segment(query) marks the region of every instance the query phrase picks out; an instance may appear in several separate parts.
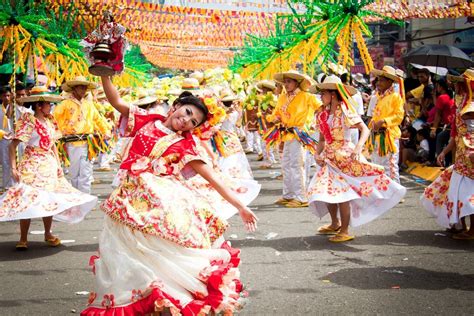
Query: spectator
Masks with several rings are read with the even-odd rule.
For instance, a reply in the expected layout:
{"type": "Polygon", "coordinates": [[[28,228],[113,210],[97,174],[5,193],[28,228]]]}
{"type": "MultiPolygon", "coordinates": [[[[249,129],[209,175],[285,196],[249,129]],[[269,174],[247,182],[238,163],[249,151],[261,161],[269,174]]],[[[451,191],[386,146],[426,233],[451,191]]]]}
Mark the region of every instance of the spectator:
{"type": "MultiPolygon", "coordinates": [[[[432,124],[430,134],[432,138],[436,138],[436,155],[438,155],[444,148],[448,143],[450,136],[450,125],[455,109],[452,91],[449,88],[447,81],[445,79],[441,79],[436,82],[435,88],[436,96],[435,107],[436,111],[434,120],[432,124]]],[[[446,157],[448,158],[445,162],[450,162],[450,157],[446,157]]]]}

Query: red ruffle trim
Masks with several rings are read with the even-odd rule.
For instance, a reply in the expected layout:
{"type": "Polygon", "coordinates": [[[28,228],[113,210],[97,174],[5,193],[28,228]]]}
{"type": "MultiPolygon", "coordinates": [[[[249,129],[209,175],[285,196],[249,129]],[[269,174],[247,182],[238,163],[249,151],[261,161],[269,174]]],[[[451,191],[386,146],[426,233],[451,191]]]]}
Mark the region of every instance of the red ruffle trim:
{"type": "MultiPolygon", "coordinates": [[[[154,288],[148,296],[135,302],[125,306],[121,306],[105,308],[89,307],[81,312],[81,316],[115,316],[138,315],[143,315],[155,312],[159,307],[168,307],[180,312],[183,316],[192,316],[204,313],[208,314],[211,310],[219,312],[222,304],[225,298],[220,288],[224,281],[224,279],[232,268],[237,268],[240,263],[240,250],[230,246],[228,242],[224,242],[220,248],[228,251],[231,256],[230,262],[226,263],[222,261],[211,261],[212,271],[208,277],[207,284],[208,295],[205,297],[199,297],[195,294],[195,299],[185,306],[181,306],[180,302],[165,293],[158,288],[154,288]]],[[[239,297],[243,289],[242,283],[237,279],[231,280],[235,285],[235,302],[239,297]]],[[[94,271],[94,263],[98,256],[92,256],[90,262],[94,271]]],[[[237,308],[239,306],[232,306],[237,308]]]]}

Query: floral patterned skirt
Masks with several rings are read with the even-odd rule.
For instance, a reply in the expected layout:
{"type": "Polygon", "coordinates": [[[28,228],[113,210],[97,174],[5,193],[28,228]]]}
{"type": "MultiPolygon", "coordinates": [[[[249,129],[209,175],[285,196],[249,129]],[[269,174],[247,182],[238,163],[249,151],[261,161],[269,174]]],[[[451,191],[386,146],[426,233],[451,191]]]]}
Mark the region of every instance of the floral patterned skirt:
{"type": "Polygon", "coordinates": [[[219,167],[222,172],[228,175],[233,178],[253,180],[253,175],[247,158],[243,150],[242,146],[238,137],[235,133],[223,131],[226,139],[226,157],[219,158],[219,167]]]}
{"type": "Polygon", "coordinates": [[[230,244],[220,239],[214,244],[218,247],[203,249],[193,249],[180,246],[175,243],[134,230],[117,222],[106,216],[103,231],[100,237],[100,256],[92,256],[90,262],[95,275],[96,290],[90,294],[88,307],[80,315],[144,315],[159,311],[168,307],[173,315],[205,315],[211,312],[229,315],[241,308],[242,302],[245,301],[239,276],[240,250],[230,248],[230,244]]]}
{"type": "Polygon", "coordinates": [[[66,180],[58,163],[51,149],[47,151],[37,147],[27,147],[18,168],[20,175],[20,182],[5,192],[0,198],[0,221],[5,221],[53,216],[55,220],[71,223],[76,223],[81,221],[89,211],[93,209],[97,202],[97,198],[93,196],[86,194],[76,189],[66,180]]]}
{"type": "Polygon", "coordinates": [[[459,223],[461,218],[474,214],[474,179],[469,178],[458,173],[451,166],[442,172],[440,176],[429,186],[425,190],[421,198],[422,205],[429,213],[435,217],[440,226],[448,228],[452,225],[459,223]]]}
{"type": "Polygon", "coordinates": [[[405,188],[385,175],[382,167],[367,162],[363,156],[358,161],[351,158],[352,149],[348,146],[339,148],[335,150],[328,149],[323,167],[317,166],[316,172],[309,185],[308,192],[310,207],[315,214],[321,218],[328,213],[327,203],[334,204],[346,202],[350,202],[351,212],[351,217],[350,226],[358,226],[370,222],[392,208],[400,202],[406,192],[405,188]]]}

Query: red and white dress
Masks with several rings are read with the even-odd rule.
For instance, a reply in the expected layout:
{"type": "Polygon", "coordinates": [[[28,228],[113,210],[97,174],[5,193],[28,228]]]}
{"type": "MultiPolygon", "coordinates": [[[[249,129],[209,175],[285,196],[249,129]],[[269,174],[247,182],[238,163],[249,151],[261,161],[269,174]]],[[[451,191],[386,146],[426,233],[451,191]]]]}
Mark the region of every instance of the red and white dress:
{"type": "MultiPolygon", "coordinates": [[[[347,118],[342,109],[338,108],[333,116],[325,109],[318,114],[318,125],[320,133],[325,136],[325,146],[323,151],[324,163],[323,167],[317,166],[316,172],[310,183],[308,190],[308,195],[311,209],[321,218],[328,213],[327,203],[336,204],[350,201],[351,213],[350,226],[358,226],[370,222],[398,204],[406,192],[405,188],[385,175],[383,167],[370,163],[362,156],[357,160],[351,157],[354,147],[351,140],[350,126],[347,118]]],[[[351,117],[352,125],[360,120],[357,116],[357,120],[351,117]]]]}
{"type": "MultiPolygon", "coordinates": [[[[454,164],[442,172],[438,178],[426,188],[421,198],[422,204],[427,211],[436,218],[437,222],[440,226],[448,228],[455,224],[459,223],[462,218],[474,214],[474,166],[469,158],[469,154],[474,151],[474,133],[468,130],[465,122],[461,117],[461,106],[459,106],[456,111],[453,124],[451,124],[451,137],[455,139],[456,148],[454,164]]],[[[468,102],[465,106],[469,106],[468,102]]]]}
{"type": "Polygon", "coordinates": [[[166,128],[162,123],[165,118],[158,114],[148,114],[131,107],[125,136],[133,136],[129,153],[120,168],[126,171],[119,185],[101,206],[106,215],[104,225],[99,244],[99,255],[92,257],[90,263],[95,274],[96,288],[90,295],[89,306],[81,315],[141,315],[154,312],[168,306],[173,315],[193,315],[234,311],[240,309],[242,285],[239,279],[239,250],[231,248],[229,243],[224,241],[223,234],[228,226],[226,220],[216,214],[214,206],[204,194],[188,183],[188,179],[195,175],[188,163],[194,160],[203,160],[197,140],[189,133],[178,134],[166,128]]]}
{"type": "Polygon", "coordinates": [[[70,184],[63,175],[60,163],[54,151],[54,144],[60,134],[51,117],[44,122],[39,121],[32,113],[25,113],[18,121],[14,138],[26,143],[26,148],[21,161],[18,166],[20,177],[19,183],[12,187],[0,197],[0,221],[7,221],[52,216],[56,220],[69,223],[76,223],[81,221],[89,211],[93,209],[97,202],[97,198],[79,191],[70,184]]]}

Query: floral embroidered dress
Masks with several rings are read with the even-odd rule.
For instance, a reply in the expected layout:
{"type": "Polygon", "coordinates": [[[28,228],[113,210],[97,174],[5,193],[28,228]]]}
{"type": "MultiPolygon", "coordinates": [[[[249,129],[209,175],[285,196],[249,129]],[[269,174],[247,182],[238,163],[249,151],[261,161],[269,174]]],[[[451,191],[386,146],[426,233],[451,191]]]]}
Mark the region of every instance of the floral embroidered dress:
{"type": "Polygon", "coordinates": [[[19,183],[12,187],[0,197],[0,221],[5,221],[53,216],[55,220],[71,223],[76,223],[82,220],[87,213],[95,207],[97,201],[96,197],[81,192],[73,187],[65,178],[54,151],[54,143],[59,135],[56,125],[52,122],[52,118],[42,122],[37,119],[30,113],[26,113],[18,120],[15,134],[15,138],[25,143],[26,147],[23,157],[18,166],[20,177],[19,183]]]}
{"type": "Polygon", "coordinates": [[[96,280],[96,290],[90,294],[89,307],[81,315],[141,315],[158,311],[164,307],[170,308],[173,315],[195,315],[213,312],[231,312],[239,308],[242,286],[239,280],[239,250],[231,248],[222,236],[228,225],[225,219],[216,215],[214,207],[204,194],[195,188],[188,179],[195,175],[188,163],[194,160],[203,160],[197,139],[187,133],[177,134],[162,125],[165,118],[158,114],[150,114],[131,107],[125,136],[133,137],[130,149],[120,168],[126,171],[121,183],[101,206],[106,215],[99,247],[100,256],[92,256],[91,261],[96,280]]]}
{"type": "Polygon", "coordinates": [[[354,146],[351,142],[350,127],[341,108],[337,108],[335,115],[329,115],[328,109],[318,112],[318,128],[321,134],[325,135],[325,146],[323,151],[324,163],[323,167],[317,166],[316,172],[309,185],[308,192],[310,207],[315,214],[322,218],[328,212],[327,203],[337,203],[350,202],[351,210],[351,226],[358,226],[370,222],[398,204],[405,194],[406,189],[385,175],[383,167],[370,163],[362,156],[357,160],[351,157],[354,146]]]}
{"type": "MultiPolygon", "coordinates": [[[[211,141],[214,148],[218,148],[218,167],[213,170],[220,176],[218,176],[225,186],[233,190],[242,203],[246,205],[250,204],[259,194],[261,186],[254,178],[247,159],[239,139],[235,131],[239,113],[235,112],[231,112],[223,122],[218,131],[211,129],[207,138],[205,133],[200,136],[202,141],[211,141]]],[[[236,214],[237,210],[226,201],[218,192],[214,190],[206,180],[198,175],[191,179],[186,184],[192,187],[213,205],[216,214],[222,218],[227,219],[236,214]]],[[[208,158],[207,153],[201,153],[208,158]]]]}
{"type": "MultiPolygon", "coordinates": [[[[435,217],[439,225],[443,227],[449,227],[454,224],[459,223],[461,218],[474,214],[474,166],[469,158],[469,153],[474,152],[474,133],[468,130],[466,124],[462,118],[462,107],[458,106],[454,119],[454,124],[452,124],[451,137],[455,139],[456,148],[454,164],[442,172],[438,178],[426,188],[421,198],[422,204],[427,211],[435,217]]],[[[465,106],[469,106],[468,102],[465,106]]]]}

